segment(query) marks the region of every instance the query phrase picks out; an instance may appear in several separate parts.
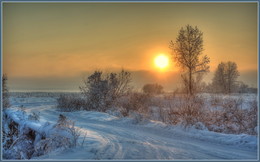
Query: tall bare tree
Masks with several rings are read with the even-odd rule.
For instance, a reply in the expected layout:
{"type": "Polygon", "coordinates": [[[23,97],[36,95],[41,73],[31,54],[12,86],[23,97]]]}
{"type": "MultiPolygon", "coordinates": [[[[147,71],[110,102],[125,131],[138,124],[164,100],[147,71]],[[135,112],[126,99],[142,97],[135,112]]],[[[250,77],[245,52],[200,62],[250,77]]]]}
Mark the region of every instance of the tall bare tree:
{"type": "Polygon", "coordinates": [[[209,67],[208,65],[210,61],[209,57],[206,56],[206,55],[201,58],[200,57],[202,53],[203,49],[203,33],[196,27],[198,26],[193,27],[190,25],[186,25],[184,28],[182,27],[179,32],[177,38],[175,42],[171,41],[169,46],[172,51],[173,60],[177,63],[178,66],[181,67],[184,72],[182,75],[183,81],[188,94],[192,96],[195,92],[197,82],[196,79],[195,75],[200,75],[201,77],[204,73],[209,71],[209,67]]]}

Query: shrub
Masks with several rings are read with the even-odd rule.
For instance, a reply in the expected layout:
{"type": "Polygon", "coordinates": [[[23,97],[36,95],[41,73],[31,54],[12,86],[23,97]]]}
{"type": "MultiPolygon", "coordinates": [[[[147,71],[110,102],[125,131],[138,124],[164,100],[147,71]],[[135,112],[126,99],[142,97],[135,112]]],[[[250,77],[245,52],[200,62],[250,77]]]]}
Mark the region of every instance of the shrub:
{"type": "Polygon", "coordinates": [[[104,76],[102,71],[96,71],[86,79],[84,81],[84,86],[81,86],[80,89],[86,100],[86,105],[85,109],[90,110],[95,110],[104,112],[112,106],[116,104],[117,99],[125,95],[129,92],[131,88],[130,88],[129,84],[131,80],[131,76],[129,72],[122,70],[121,72],[117,74],[115,73],[111,73],[104,76]]]}
{"type": "Polygon", "coordinates": [[[77,111],[83,109],[86,105],[86,101],[83,99],[79,97],[68,95],[62,94],[64,95],[60,95],[60,96],[57,100],[58,105],[57,106],[58,110],[66,112],[77,111]]]}
{"type": "Polygon", "coordinates": [[[9,118],[8,118],[6,114],[3,114],[3,126],[2,130],[3,134],[2,142],[4,150],[5,149],[9,149],[13,143],[17,138],[19,134],[18,129],[18,124],[14,122],[9,118]]]}
{"type": "Polygon", "coordinates": [[[49,137],[41,139],[40,141],[36,143],[35,147],[35,151],[34,156],[38,156],[42,155],[55,151],[61,151],[65,149],[77,146],[79,144],[78,141],[80,135],[80,131],[79,129],[75,127],[75,122],[68,119],[67,118],[67,117],[61,114],[60,114],[57,122],[54,126],[55,130],[49,137]]]}
{"type": "Polygon", "coordinates": [[[54,126],[57,128],[61,130],[63,130],[69,133],[70,137],[69,146],[72,147],[77,145],[77,142],[80,135],[80,131],[78,127],[77,129],[75,126],[75,122],[71,120],[68,120],[67,117],[61,114],[60,113],[59,118],[56,125],[54,126]]]}
{"type": "Polygon", "coordinates": [[[148,120],[145,114],[141,114],[136,112],[132,112],[128,115],[132,118],[133,118],[133,122],[131,123],[136,124],[140,124],[148,121],[148,120]]]}
{"type": "Polygon", "coordinates": [[[203,120],[203,114],[204,102],[202,98],[197,96],[184,96],[176,106],[177,106],[176,108],[171,110],[170,113],[171,118],[175,124],[181,122],[185,127],[194,125],[194,124],[203,120]]]}
{"type": "Polygon", "coordinates": [[[3,158],[6,159],[30,159],[32,157],[34,150],[33,141],[34,140],[25,135],[21,135],[13,142],[9,149],[4,149],[3,154],[3,158]]]}
{"type": "Polygon", "coordinates": [[[2,128],[3,134],[2,142],[3,150],[3,158],[6,159],[29,159],[31,158],[34,151],[33,141],[34,139],[34,132],[28,129],[24,129],[23,126],[19,125],[10,118],[4,112],[3,117],[3,130],[2,128]]]}
{"type": "Polygon", "coordinates": [[[130,94],[125,98],[126,99],[122,101],[118,104],[122,107],[122,112],[123,116],[128,116],[130,111],[134,111],[142,113],[146,113],[148,110],[148,105],[150,101],[150,96],[146,94],[134,92],[130,94]]]}
{"type": "Polygon", "coordinates": [[[258,108],[257,104],[258,105],[256,100],[254,100],[249,103],[250,105],[249,109],[247,109],[245,110],[245,114],[246,114],[244,119],[243,122],[245,122],[245,128],[247,128],[246,133],[254,135],[257,135],[258,131],[257,133],[258,122],[257,119],[258,121],[258,108]]]}
{"type": "Polygon", "coordinates": [[[151,95],[154,94],[159,94],[163,93],[163,87],[160,85],[156,83],[157,84],[148,84],[144,85],[142,89],[144,93],[151,94],[151,95]]]}
{"type": "Polygon", "coordinates": [[[208,119],[204,121],[205,125],[207,126],[209,130],[219,132],[237,134],[245,133],[253,135],[254,135],[258,134],[255,131],[255,127],[257,127],[257,101],[255,100],[249,103],[250,107],[248,108],[244,108],[243,106],[244,100],[241,98],[236,99],[228,98],[223,100],[220,109],[216,109],[204,115],[208,117],[208,119]]]}

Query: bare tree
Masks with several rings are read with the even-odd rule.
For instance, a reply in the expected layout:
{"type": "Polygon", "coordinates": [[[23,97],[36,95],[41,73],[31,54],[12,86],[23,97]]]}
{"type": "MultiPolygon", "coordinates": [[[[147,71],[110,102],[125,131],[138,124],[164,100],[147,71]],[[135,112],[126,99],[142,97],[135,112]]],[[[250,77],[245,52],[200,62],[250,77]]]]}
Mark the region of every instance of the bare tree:
{"type": "Polygon", "coordinates": [[[195,88],[197,82],[194,76],[200,73],[200,77],[204,73],[209,71],[209,67],[208,65],[210,61],[208,57],[206,55],[204,56],[200,59],[200,55],[202,54],[203,48],[203,34],[196,26],[194,27],[188,25],[184,28],[182,27],[179,32],[178,36],[175,42],[171,41],[169,46],[172,51],[173,60],[176,61],[177,65],[181,67],[184,72],[182,75],[183,81],[188,94],[192,96],[195,92],[195,88]]]}
{"type": "Polygon", "coordinates": [[[235,88],[237,79],[239,75],[239,73],[237,69],[237,64],[234,62],[229,62],[231,61],[227,62],[227,70],[226,68],[227,72],[226,74],[227,76],[227,83],[228,93],[231,93],[234,89],[235,88]]]}
{"type": "Polygon", "coordinates": [[[225,63],[221,62],[218,66],[216,71],[215,72],[213,79],[212,86],[215,92],[226,92],[227,88],[226,78],[225,73],[225,63]]]}
{"type": "Polygon", "coordinates": [[[7,85],[7,81],[8,79],[6,74],[5,73],[2,77],[2,93],[3,97],[2,95],[3,103],[2,101],[3,107],[4,109],[10,107],[9,95],[9,91],[7,85]]]}
{"type": "Polygon", "coordinates": [[[236,88],[237,80],[239,73],[237,69],[237,64],[234,62],[229,61],[227,62],[221,62],[218,66],[216,72],[215,72],[212,84],[215,89],[215,92],[231,93],[234,92],[235,86],[236,88]]]}

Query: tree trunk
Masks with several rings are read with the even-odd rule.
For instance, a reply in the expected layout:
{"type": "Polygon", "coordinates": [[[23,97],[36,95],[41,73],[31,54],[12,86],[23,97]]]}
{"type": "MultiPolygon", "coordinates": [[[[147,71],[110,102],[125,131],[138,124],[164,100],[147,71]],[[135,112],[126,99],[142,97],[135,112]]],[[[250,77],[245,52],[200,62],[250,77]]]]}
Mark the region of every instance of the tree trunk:
{"type": "Polygon", "coordinates": [[[232,93],[231,92],[231,83],[229,79],[228,88],[228,94],[232,93]]]}
{"type": "Polygon", "coordinates": [[[190,96],[193,95],[192,86],[192,72],[190,67],[189,72],[189,94],[190,96]]]}

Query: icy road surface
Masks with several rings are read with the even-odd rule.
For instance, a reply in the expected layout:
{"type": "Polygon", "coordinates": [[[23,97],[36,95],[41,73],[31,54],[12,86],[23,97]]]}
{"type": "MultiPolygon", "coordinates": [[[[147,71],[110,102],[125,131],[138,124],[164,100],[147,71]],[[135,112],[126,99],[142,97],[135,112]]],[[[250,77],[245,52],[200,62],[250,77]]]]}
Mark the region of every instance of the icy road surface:
{"type": "MultiPolygon", "coordinates": [[[[89,111],[79,111],[70,113],[68,112],[62,114],[75,121],[77,127],[81,128],[81,133],[80,142],[82,141],[85,133],[86,133],[85,143],[81,146],[61,152],[55,152],[41,157],[37,157],[37,159],[83,159],[136,159],[157,159],[168,159],[173,160],[182,159],[189,160],[193,159],[200,160],[208,159],[213,160],[227,159],[252,160],[257,160],[257,139],[255,136],[243,135],[230,135],[194,129],[186,129],[172,126],[168,126],[160,122],[150,121],[142,123],[136,123],[132,118],[120,118],[104,113],[89,111]]],[[[56,103],[54,98],[23,99],[21,103],[19,98],[12,98],[13,107],[18,107],[22,104],[24,104],[28,113],[33,112],[40,112],[40,121],[44,123],[47,121],[52,123],[56,122],[60,113],[56,110],[55,105],[56,103]]]]}

